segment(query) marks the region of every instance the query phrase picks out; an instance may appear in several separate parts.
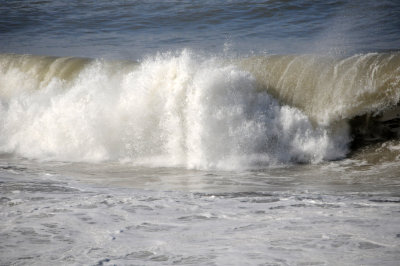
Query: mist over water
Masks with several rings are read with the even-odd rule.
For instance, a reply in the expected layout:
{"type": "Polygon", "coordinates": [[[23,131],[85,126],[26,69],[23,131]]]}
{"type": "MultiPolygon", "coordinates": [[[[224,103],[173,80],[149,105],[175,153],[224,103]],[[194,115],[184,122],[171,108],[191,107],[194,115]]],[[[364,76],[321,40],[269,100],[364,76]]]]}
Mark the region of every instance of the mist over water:
{"type": "Polygon", "coordinates": [[[400,104],[400,5],[395,1],[130,1],[31,1],[1,1],[0,6],[0,214],[0,265],[189,265],[397,265],[400,258],[400,167],[400,104]]]}

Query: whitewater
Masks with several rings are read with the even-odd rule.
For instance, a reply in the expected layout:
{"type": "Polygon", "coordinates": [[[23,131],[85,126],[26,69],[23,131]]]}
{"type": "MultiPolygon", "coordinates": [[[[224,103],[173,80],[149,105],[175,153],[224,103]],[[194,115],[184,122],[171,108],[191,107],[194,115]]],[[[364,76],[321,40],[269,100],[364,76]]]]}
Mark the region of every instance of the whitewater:
{"type": "Polygon", "coordinates": [[[350,254],[341,258],[344,263],[358,263],[352,252],[370,254],[365,258],[368,263],[384,260],[383,253],[390,264],[398,259],[398,222],[384,219],[398,208],[398,180],[391,177],[398,169],[399,145],[397,127],[386,127],[382,119],[389,112],[388,122],[398,120],[399,74],[398,53],[357,55],[349,58],[339,59],[312,55],[290,56],[265,56],[254,58],[206,58],[187,49],[177,53],[160,54],[137,62],[133,61],[4,54],[0,56],[1,82],[1,143],[3,179],[2,183],[3,237],[7,240],[2,248],[5,261],[21,264],[57,262],[79,264],[191,264],[230,263],[233,256],[239,265],[253,262],[331,264],[344,249],[350,254]],[[10,252],[10,248],[29,237],[28,244],[24,244],[27,256],[19,257],[19,252],[10,252]],[[53,245],[61,249],[62,256],[55,256],[53,249],[37,252],[35,245],[46,247],[53,245]],[[364,181],[373,182],[374,191],[359,185],[358,177],[360,173],[367,176],[364,181]],[[310,256],[316,249],[332,250],[319,256],[310,256]],[[368,164],[377,158],[381,162],[372,168],[368,164]],[[383,231],[373,235],[363,227],[383,231]],[[289,260],[280,260],[288,251],[291,255],[289,260]],[[360,146],[351,145],[358,135],[360,146]],[[377,229],[383,218],[386,226],[377,229]],[[374,120],[380,127],[369,126],[374,120]],[[221,235],[215,243],[213,235],[221,235]],[[369,221],[359,218],[366,214],[369,221]],[[365,122],[351,122],[356,118],[365,122]]]}
{"type": "Polygon", "coordinates": [[[400,260],[400,98],[399,5],[393,1],[215,1],[194,2],[190,1],[147,2],[137,1],[6,1],[0,4],[0,265],[385,265],[397,265],[400,260]]]}
{"type": "Polygon", "coordinates": [[[241,168],[281,164],[291,162],[320,162],[324,159],[343,158],[347,151],[346,146],[349,141],[345,128],[335,129],[313,125],[308,117],[298,109],[280,103],[267,92],[258,91],[254,76],[231,63],[226,63],[218,58],[204,59],[184,51],[177,55],[163,55],[145,60],[141,63],[82,59],[76,58],[55,58],[31,56],[5,55],[1,57],[2,74],[2,138],[1,145],[3,153],[14,153],[24,157],[51,160],[84,161],[96,162],[108,160],[129,161],[137,165],[176,166],[199,169],[218,168],[241,168]]]}

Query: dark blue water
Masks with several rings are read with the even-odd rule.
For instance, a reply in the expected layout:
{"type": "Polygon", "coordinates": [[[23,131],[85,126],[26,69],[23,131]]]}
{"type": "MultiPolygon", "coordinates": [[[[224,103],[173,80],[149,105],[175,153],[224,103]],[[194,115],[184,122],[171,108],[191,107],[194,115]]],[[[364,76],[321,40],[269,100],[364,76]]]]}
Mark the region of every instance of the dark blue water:
{"type": "Polygon", "coordinates": [[[400,45],[400,4],[396,1],[306,1],[302,0],[288,1],[156,1],[0,1],[0,52],[15,53],[49,54],[59,56],[80,56],[125,58],[136,59],[148,54],[190,48],[215,53],[227,52],[244,54],[255,53],[320,53],[351,54],[355,53],[398,49],[400,45]]]}

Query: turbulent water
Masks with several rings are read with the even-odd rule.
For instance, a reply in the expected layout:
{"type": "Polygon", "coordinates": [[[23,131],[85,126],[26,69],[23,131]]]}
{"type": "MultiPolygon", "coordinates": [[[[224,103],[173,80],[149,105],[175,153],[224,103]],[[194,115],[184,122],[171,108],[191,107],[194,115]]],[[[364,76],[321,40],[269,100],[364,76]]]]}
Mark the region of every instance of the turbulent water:
{"type": "Polygon", "coordinates": [[[400,6],[393,1],[247,1],[163,2],[115,1],[111,2],[7,1],[0,5],[0,264],[24,265],[63,264],[116,265],[168,265],[172,264],[219,265],[295,265],[396,265],[400,258],[400,106],[400,6]]]}

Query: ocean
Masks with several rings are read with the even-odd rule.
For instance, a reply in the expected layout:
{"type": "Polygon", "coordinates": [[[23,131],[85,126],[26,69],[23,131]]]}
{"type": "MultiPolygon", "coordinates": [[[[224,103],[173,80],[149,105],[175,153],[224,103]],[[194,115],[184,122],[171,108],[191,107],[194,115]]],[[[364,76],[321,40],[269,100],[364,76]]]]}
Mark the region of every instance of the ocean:
{"type": "Polygon", "coordinates": [[[306,1],[302,0],[236,1],[27,1],[0,1],[0,265],[397,265],[400,259],[400,4],[395,1],[306,1]]]}

